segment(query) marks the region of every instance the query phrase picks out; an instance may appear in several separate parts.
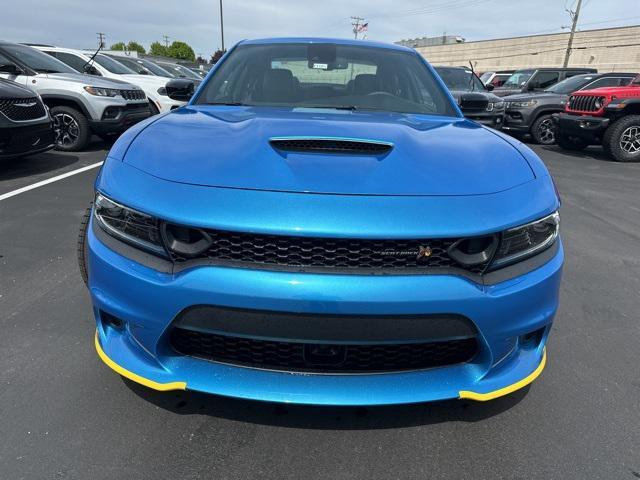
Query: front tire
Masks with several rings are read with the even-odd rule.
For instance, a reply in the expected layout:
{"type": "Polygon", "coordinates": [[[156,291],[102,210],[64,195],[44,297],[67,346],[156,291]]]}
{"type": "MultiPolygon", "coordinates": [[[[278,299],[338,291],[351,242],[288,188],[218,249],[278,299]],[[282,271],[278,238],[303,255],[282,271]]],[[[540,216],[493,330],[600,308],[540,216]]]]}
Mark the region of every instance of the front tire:
{"type": "Polygon", "coordinates": [[[551,145],[556,143],[556,127],[554,126],[552,117],[549,113],[545,115],[542,115],[536,119],[531,128],[531,135],[535,142],[542,145],[551,145]]]}
{"type": "Polygon", "coordinates": [[[563,149],[571,151],[581,151],[588,147],[588,142],[578,137],[569,136],[560,132],[556,136],[556,143],[563,149]]]}
{"type": "Polygon", "coordinates": [[[63,106],[52,107],[50,112],[53,119],[56,148],[57,150],[73,152],[82,150],[88,144],[91,134],[89,126],[86,116],[74,108],[63,106]]]}
{"type": "Polygon", "coordinates": [[[89,269],[88,271],[87,240],[87,235],[93,203],[91,203],[83,215],[80,225],[79,234],[77,242],[77,257],[78,265],[81,277],[86,286],[88,286],[88,277],[89,269]]]}
{"type": "Polygon", "coordinates": [[[619,162],[640,162],[640,115],[630,115],[621,118],[612,124],[607,130],[603,138],[603,146],[606,152],[615,160],[619,162]]]}

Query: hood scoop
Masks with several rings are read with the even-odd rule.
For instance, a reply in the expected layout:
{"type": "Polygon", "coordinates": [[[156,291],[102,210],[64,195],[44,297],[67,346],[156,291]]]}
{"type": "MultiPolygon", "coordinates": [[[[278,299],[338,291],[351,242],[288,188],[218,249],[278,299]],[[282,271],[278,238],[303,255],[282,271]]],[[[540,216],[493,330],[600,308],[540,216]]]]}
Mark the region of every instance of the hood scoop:
{"type": "Polygon", "coordinates": [[[270,145],[275,149],[281,152],[312,153],[320,153],[362,155],[383,155],[389,153],[393,148],[393,144],[388,142],[373,140],[346,138],[312,137],[274,137],[269,140],[270,145]]]}

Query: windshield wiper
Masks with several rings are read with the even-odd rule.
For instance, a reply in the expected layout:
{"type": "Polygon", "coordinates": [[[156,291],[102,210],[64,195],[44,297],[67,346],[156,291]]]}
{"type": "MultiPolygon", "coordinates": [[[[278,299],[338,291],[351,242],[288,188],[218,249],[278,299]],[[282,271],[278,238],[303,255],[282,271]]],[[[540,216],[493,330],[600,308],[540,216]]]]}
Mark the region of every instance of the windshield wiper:
{"type": "Polygon", "coordinates": [[[358,107],[354,105],[297,105],[293,108],[308,108],[323,109],[327,109],[344,110],[353,111],[361,109],[363,107],[358,107]]]}

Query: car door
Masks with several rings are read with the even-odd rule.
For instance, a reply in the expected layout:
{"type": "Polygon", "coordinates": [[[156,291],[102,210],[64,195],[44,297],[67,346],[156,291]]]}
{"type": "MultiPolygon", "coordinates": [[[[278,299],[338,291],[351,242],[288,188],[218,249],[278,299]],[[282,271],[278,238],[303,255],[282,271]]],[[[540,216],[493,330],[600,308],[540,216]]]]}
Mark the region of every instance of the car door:
{"type": "Polygon", "coordinates": [[[30,77],[24,73],[15,73],[10,71],[11,67],[15,67],[24,72],[24,69],[7,57],[0,51],[0,78],[8,79],[25,86],[28,86],[28,82],[30,77]]]}

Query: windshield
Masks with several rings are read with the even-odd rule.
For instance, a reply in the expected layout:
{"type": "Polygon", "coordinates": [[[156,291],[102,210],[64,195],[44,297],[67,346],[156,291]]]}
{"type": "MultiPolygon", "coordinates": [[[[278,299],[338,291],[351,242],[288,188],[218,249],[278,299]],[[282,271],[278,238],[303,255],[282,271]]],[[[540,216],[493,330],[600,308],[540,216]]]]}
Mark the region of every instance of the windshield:
{"type": "Polygon", "coordinates": [[[561,94],[568,94],[578,90],[591,81],[595,77],[592,75],[579,75],[572,77],[568,78],[543,91],[547,92],[561,94]]]}
{"type": "Polygon", "coordinates": [[[358,46],[314,43],[310,44],[284,44],[242,45],[236,48],[204,86],[196,100],[195,104],[222,104],[346,109],[351,110],[373,110],[408,113],[420,113],[455,116],[456,112],[452,102],[417,55],[396,50],[358,46]]]}
{"type": "Polygon", "coordinates": [[[136,72],[116,61],[105,55],[99,54],[94,58],[94,61],[106,69],[110,72],[116,74],[136,74],[136,72]]]}
{"type": "Polygon", "coordinates": [[[39,73],[72,73],[77,74],[78,72],[62,62],[45,53],[30,47],[21,45],[4,45],[3,47],[9,54],[14,56],[28,67],[39,73]]]}
{"type": "Polygon", "coordinates": [[[469,91],[473,90],[478,91],[486,91],[484,84],[468,69],[458,68],[436,67],[435,69],[449,89],[453,91],[469,91]]]}
{"type": "Polygon", "coordinates": [[[504,88],[520,88],[524,86],[529,79],[533,74],[535,70],[521,70],[523,71],[518,71],[512,74],[503,85],[504,88]]]}
{"type": "Polygon", "coordinates": [[[162,76],[171,78],[175,78],[176,76],[154,63],[145,59],[136,59],[135,61],[141,64],[153,74],[157,76],[162,76]]]}
{"type": "Polygon", "coordinates": [[[115,61],[122,64],[127,67],[135,73],[140,74],[145,74],[147,75],[151,73],[140,64],[139,64],[134,60],[129,58],[123,57],[110,57],[115,61]]]}
{"type": "Polygon", "coordinates": [[[194,72],[187,68],[177,64],[160,63],[159,65],[164,69],[168,71],[174,75],[180,78],[185,78],[197,80],[201,80],[201,77],[194,72]]]}
{"type": "Polygon", "coordinates": [[[480,80],[484,83],[485,83],[492,77],[493,73],[494,72],[485,72],[480,76],[480,80]]]}

